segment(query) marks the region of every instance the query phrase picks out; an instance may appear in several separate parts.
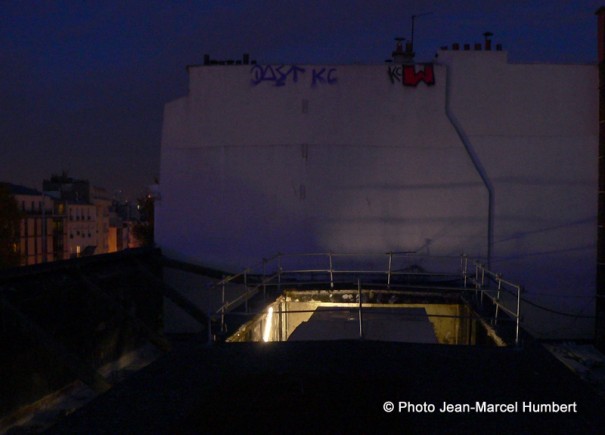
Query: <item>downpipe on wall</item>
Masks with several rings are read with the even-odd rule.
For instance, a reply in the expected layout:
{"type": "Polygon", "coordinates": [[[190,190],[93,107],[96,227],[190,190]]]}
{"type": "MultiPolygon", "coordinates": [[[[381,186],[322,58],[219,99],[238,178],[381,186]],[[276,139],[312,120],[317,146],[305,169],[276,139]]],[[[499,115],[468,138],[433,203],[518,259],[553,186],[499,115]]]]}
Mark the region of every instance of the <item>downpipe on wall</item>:
{"type": "Polygon", "coordinates": [[[494,191],[493,186],[476,152],[472,146],[466,134],[451,109],[450,102],[451,78],[449,65],[441,64],[445,67],[446,73],[446,83],[445,106],[446,115],[464,146],[465,149],[472,163],[486,188],[488,195],[488,212],[487,235],[487,268],[491,269],[491,264],[493,240],[494,212],[494,191]]]}

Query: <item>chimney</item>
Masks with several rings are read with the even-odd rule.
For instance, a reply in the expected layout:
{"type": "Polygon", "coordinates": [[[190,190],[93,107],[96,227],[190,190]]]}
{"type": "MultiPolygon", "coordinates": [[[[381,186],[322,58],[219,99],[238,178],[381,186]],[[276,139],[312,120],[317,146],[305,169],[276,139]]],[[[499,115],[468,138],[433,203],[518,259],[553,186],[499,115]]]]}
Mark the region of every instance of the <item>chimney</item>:
{"type": "Polygon", "coordinates": [[[493,35],[493,33],[491,32],[486,32],[482,35],[484,35],[485,41],[485,50],[490,52],[492,44],[491,38],[493,35]]]}
{"type": "Polygon", "coordinates": [[[395,39],[396,43],[396,47],[392,54],[393,63],[398,64],[403,64],[405,56],[403,48],[403,41],[406,39],[401,37],[396,37],[395,39]]]}
{"type": "Polygon", "coordinates": [[[453,43],[452,46],[452,50],[459,50],[460,46],[460,44],[458,43],[453,43]]]}

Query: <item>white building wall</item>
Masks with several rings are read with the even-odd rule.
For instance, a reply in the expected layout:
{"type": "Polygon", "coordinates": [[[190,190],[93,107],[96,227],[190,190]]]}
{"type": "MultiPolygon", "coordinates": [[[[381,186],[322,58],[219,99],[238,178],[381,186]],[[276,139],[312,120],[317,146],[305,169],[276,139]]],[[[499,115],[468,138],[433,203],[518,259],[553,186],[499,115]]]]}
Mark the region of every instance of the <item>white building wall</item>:
{"type": "Polygon", "coordinates": [[[494,188],[494,243],[492,267],[514,281],[524,284],[526,288],[525,298],[553,310],[582,316],[562,316],[525,304],[526,326],[538,335],[550,337],[578,334],[584,337],[592,337],[594,311],[596,266],[598,161],[598,69],[592,65],[507,65],[505,53],[465,52],[442,52],[438,59],[450,65],[452,89],[451,107],[483,165],[494,188]]]}
{"type": "MultiPolygon", "coordinates": [[[[503,52],[441,52],[433,86],[421,83],[412,88],[390,79],[386,66],[230,66],[190,67],[190,94],[166,105],[162,144],[160,200],[156,202],[156,240],[167,256],[235,271],[278,253],[326,251],[361,252],[413,251],[486,257],[488,238],[488,193],[484,184],[451,120],[458,126],[494,189],[493,266],[513,278],[523,279],[530,293],[566,296],[567,311],[590,305],[594,292],[596,224],[597,69],[593,66],[509,65],[503,52]],[[450,96],[450,117],[446,109],[446,94],[450,96]]],[[[575,321],[581,334],[590,333],[590,322],[575,321]]]]}

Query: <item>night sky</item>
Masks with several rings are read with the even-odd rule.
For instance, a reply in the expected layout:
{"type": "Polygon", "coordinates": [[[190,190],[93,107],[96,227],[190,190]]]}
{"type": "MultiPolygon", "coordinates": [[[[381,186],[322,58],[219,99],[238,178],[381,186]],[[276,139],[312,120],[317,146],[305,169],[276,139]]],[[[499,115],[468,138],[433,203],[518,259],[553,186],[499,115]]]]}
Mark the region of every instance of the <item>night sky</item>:
{"type": "Polygon", "coordinates": [[[163,104],[186,94],[188,83],[185,65],[202,63],[205,52],[215,59],[239,59],[246,52],[260,63],[383,63],[394,47],[394,36],[410,37],[412,14],[432,13],[416,20],[415,46],[418,61],[431,60],[440,45],[482,42],[484,31],[494,32],[494,43],[502,43],[512,63],[596,63],[596,10],[605,0],[543,1],[411,1],[322,0],[318,1],[170,1],[148,0],[58,1],[0,0],[0,180],[41,189],[42,179],[66,169],[72,177],[90,179],[93,184],[105,187],[112,193],[121,189],[125,198],[140,196],[158,175],[163,104]]]}

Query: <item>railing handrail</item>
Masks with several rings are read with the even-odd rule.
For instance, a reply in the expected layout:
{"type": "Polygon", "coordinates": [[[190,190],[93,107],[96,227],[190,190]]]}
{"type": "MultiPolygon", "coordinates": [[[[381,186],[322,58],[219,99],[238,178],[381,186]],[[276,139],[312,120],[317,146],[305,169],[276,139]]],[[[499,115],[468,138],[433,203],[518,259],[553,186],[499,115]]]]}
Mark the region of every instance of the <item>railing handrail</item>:
{"type": "Polygon", "coordinates": [[[463,279],[465,290],[467,286],[467,279],[475,280],[475,292],[480,293],[482,301],[485,294],[496,306],[494,319],[497,324],[500,309],[516,321],[515,344],[519,344],[521,309],[521,298],[522,286],[504,279],[501,274],[489,270],[483,263],[475,260],[475,277],[468,273],[468,258],[467,254],[453,255],[432,255],[406,251],[381,253],[350,253],[328,252],[300,253],[278,253],[268,258],[264,258],[260,264],[262,268],[262,274],[256,273],[263,277],[259,282],[255,280],[254,285],[250,285],[247,280],[248,275],[253,274],[258,267],[249,267],[236,274],[225,277],[207,289],[211,290],[220,287],[222,288],[222,303],[216,313],[221,315],[221,323],[224,323],[224,314],[245,301],[247,309],[247,301],[262,288],[265,295],[267,286],[277,286],[278,292],[286,284],[282,280],[282,275],[304,274],[329,274],[329,282],[324,283],[334,289],[335,280],[334,275],[387,275],[386,289],[398,286],[391,283],[391,278],[395,276],[418,276],[435,277],[456,276],[463,279]],[[461,260],[456,272],[407,271],[393,268],[393,258],[428,258],[434,260],[452,259],[456,258],[461,260]],[[387,269],[374,268],[362,267],[358,269],[351,268],[349,264],[347,269],[338,269],[333,262],[334,257],[358,257],[362,259],[387,256],[387,269]],[[328,268],[299,268],[289,269],[283,267],[282,259],[310,257],[326,257],[328,268]],[[225,300],[225,286],[243,275],[245,292],[230,301],[225,300]],[[510,308],[499,298],[503,292],[516,297],[517,301],[515,309],[510,308]],[[273,273],[267,270],[268,263],[277,262],[276,269],[273,273]],[[497,283],[497,289],[485,287],[486,281],[497,283]]]}
{"type": "Polygon", "coordinates": [[[475,284],[476,288],[481,289],[481,298],[485,294],[492,302],[496,306],[495,317],[495,322],[498,322],[498,311],[502,310],[507,313],[515,319],[516,326],[515,333],[515,344],[519,345],[520,335],[521,305],[521,294],[523,290],[522,286],[502,278],[502,274],[491,271],[481,262],[475,260],[475,284]],[[516,298],[516,306],[514,310],[510,308],[500,300],[501,291],[507,293],[516,298]],[[499,285],[496,289],[485,288],[485,276],[499,285]],[[513,292],[506,288],[502,288],[503,284],[515,290],[513,292]],[[481,275],[481,282],[478,281],[479,271],[481,275]]]}

